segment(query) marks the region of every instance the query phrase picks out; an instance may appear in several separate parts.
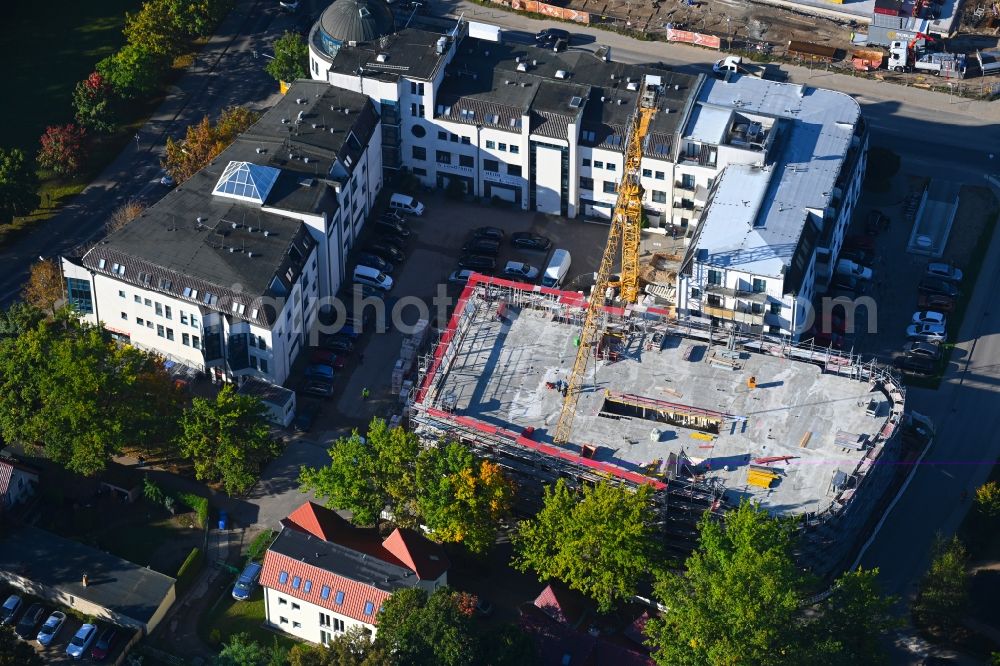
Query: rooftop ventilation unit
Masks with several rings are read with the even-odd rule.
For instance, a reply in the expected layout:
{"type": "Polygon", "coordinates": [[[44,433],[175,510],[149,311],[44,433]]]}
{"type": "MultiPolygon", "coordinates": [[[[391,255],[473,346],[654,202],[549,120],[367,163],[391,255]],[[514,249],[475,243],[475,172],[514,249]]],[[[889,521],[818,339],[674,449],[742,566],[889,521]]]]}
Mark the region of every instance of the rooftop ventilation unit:
{"type": "Polygon", "coordinates": [[[448,41],[446,37],[442,36],[438,38],[435,46],[435,50],[438,55],[443,55],[446,49],[448,41]]]}
{"type": "Polygon", "coordinates": [[[582,97],[578,96],[573,96],[570,101],[569,104],[571,108],[580,108],[583,103],[582,97]]]}
{"type": "Polygon", "coordinates": [[[206,222],[206,218],[200,216],[198,217],[197,218],[197,223],[199,224],[204,224],[202,223],[206,222]]]}
{"type": "Polygon", "coordinates": [[[532,66],[537,67],[538,65],[538,61],[535,59],[534,58],[531,62],[532,66]]]}
{"type": "Polygon", "coordinates": [[[344,115],[350,115],[351,111],[351,109],[345,107],[343,111],[344,111],[344,115]]]}
{"type": "Polygon", "coordinates": [[[312,123],[311,125],[313,129],[316,129],[320,126],[316,123],[312,123]]]}
{"type": "Polygon", "coordinates": [[[259,154],[261,154],[265,152],[265,149],[261,147],[257,147],[256,149],[256,153],[259,154]]]}
{"type": "Polygon", "coordinates": [[[621,99],[617,99],[616,102],[617,105],[621,105],[625,102],[621,99]]]}
{"type": "Polygon", "coordinates": [[[234,230],[239,228],[239,223],[235,222],[232,222],[231,224],[231,228],[234,229],[234,230]]]}
{"type": "Polygon", "coordinates": [[[305,99],[301,98],[296,98],[295,102],[297,103],[295,104],[303,104],[307,101],[305,99]]]}
{"type": "Polygon", "coordinates": [[[523,62],[522,62],[517,65],[517,71],[522,72],[526,72],[528,71],[528,67],[527,63],[523,62]]]}
{"type": "Polygon", "coordinates": [[[386,62],[388,57],[386,53],[381,53],[376,56],[376,58],[377,62],[382,63],[386,62]]]}
{"type": "Polygon", "coordinates": [[[304,111],[300,110],[297,115],[296,122],[301,123],[303,120],[304,115],[304,111]]]}
{"type": "Polygon", "coordinates": [[[607,100],[608,99],[604,96],[601,96],[601,102],[606,102],[607,100]]]}
{"type": "Polygon", "coordinates": [[[249,258],[253,258],[255,256],[253,252],[251,251],[250,250],[247,254],[247,255],[249,258]]]}
{"type": "Polygon", "coordinates": [[[282,124],[286,124],[289,122],[287,118],[282,118],[281,121],[282,124]]]}
{"type": "Polygon", "coordinates": [[[269,230],[265,230],[264,229],[263,234],[267,238],[270,234],[269,230]]]}
{"type": "Polygon", "coordinates": [[[522,59],[522,56],[516,56],[515,61],[517,63],[521,63],[522,59]]]}
{"type": "Polygon", "coordinates": [[[630,81],[627,85],[627,89],[631,91],[637,91],[639,88],[639,83],[634,81],[630,81]]]}
{"type": "Polygon", "coordinates": [[[303,158],[303,162],[307,164],[309,163],[310,159],[308,156],[304,156],[303,158]]]}
{"type": "Polygon", "coordinates": [[[564,79],[568,78],[568,72],[565,70],[557,70],[554,76],[558,79],[564,79]]]}
{"type": "Polygon", "coordinates": [[[617,79],[616,74],[612,73],[610,76],[611,80],[614,81],[617,79]]]}

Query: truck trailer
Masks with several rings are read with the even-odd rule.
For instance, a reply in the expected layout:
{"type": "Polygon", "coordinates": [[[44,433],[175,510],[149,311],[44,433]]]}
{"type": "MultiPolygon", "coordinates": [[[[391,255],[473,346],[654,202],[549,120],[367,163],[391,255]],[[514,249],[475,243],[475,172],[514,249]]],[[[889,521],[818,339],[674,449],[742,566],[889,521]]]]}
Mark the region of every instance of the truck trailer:
{"type": "Polygon", "coordinates": [[[991,51],[978,51],[976,57],[983,75],[988,75],[1000,73],[1000,50],[993,50],[991,51]]]}

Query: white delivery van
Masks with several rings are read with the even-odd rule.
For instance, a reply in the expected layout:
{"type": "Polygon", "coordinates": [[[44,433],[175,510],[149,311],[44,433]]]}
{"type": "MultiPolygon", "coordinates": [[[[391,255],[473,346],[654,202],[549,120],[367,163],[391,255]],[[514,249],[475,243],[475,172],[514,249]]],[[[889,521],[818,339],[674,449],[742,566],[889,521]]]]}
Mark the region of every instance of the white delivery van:
{"type": "Polygon", "coordinates": [[[353,278],[353,283],[371,286],[388,292],[393,286],[393,279],[377,269],[362,265],[357,265],[354,271],[353,278]]]}
{"type": "Polygon", "coordinates": [[[390,210],[417,216],[422,216],[424,212],[424,205],[408,195],[398,193],[394,193],[390,199],[389,206],[390,210]]]}
{"type": "Polygon", "coordinates": [[[569,270],[571,263],[571,256],[568,250],[562,249],[555,249],[542,277],[542,286],[556,288],[561,286],[569,270]]]}

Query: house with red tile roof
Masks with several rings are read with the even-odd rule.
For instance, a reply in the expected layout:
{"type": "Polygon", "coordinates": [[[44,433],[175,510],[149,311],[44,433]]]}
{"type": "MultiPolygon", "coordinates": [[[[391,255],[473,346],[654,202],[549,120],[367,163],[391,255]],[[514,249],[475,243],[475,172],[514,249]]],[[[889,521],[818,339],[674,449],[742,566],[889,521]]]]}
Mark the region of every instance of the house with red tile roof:
{"type": "Polygon", "coordinates": [[[375,636],[381,605],[398,589],[416,587],[431,592],[447,583],[447,573],[450,563],[440,546],[414,531],[397,529],[383,540],[375,529],[356,528],[332,510],[307,501],[282,521],[282,530],[265,554],[260,582],[265,598],[265,617],[269,625],[296,637],[316,643],[325,644],[351,627],[360,626],[375,636]]]}

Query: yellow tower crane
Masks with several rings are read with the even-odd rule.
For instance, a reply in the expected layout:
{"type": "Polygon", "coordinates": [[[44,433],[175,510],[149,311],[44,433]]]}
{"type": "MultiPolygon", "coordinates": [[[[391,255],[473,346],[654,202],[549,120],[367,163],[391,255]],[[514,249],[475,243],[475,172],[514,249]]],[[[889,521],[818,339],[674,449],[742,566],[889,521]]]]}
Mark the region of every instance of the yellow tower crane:
{"type": "Polygon", "coordinates": [[[602,335],[605,294],[609,286],[611,274],[620,243],[621,249],[621,270],[620,297],[626,303],[635,303],[638,299],[639,250],[642,220],[642,192],[640,181],[643,144],[656,111],[657,86],[647,80],[643,85],[629,129],[626,143],[625,162],[609,234],[587,309],[575,359],[554,437],[556,443],[569,443],[580,391],[590,358],[602,335]]]}

